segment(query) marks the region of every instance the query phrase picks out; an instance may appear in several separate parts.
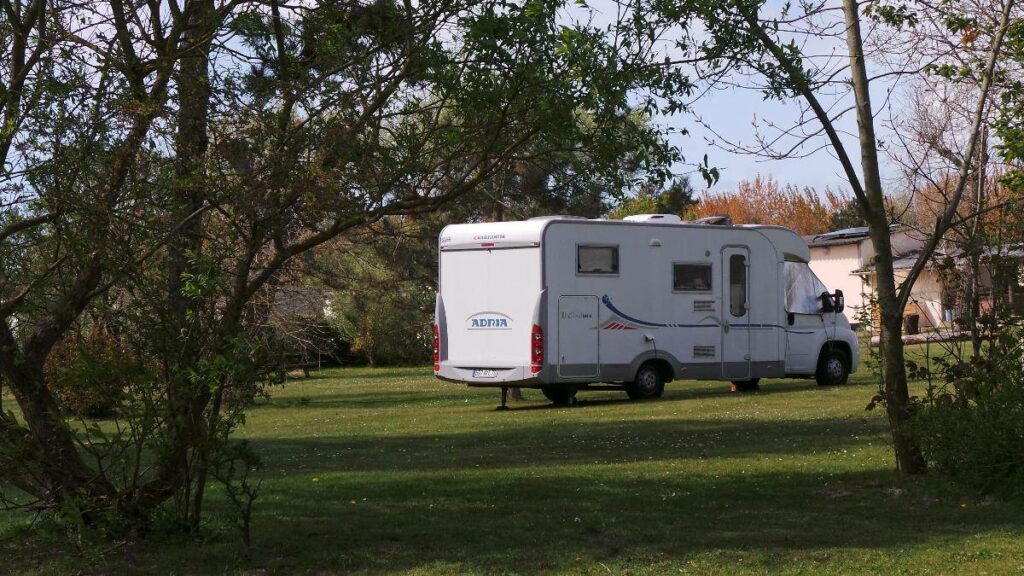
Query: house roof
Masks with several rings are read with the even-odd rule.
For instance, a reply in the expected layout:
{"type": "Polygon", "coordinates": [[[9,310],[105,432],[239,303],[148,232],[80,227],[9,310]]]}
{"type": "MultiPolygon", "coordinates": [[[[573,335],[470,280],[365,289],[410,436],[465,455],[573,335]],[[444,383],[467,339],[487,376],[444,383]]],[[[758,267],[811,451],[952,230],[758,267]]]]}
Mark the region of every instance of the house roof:
{"type": "Polygon", "coordinates": [[[867,227],[853,227],[831,232],[824,233],[805,238],[809,247],[828,246],[851,244],[858,243],[867,238],[869,233],[867,227]]]}
{"type": "MultiPolygon", "coordinates": [[[[983,259],[988,259],[994,255],[998,255],[1024,260],[1024,245],[1018,244],[999,247],[990,247],[984,248],[981,255],[983,259]]],[[[896,255],[893,262],[893,270],[911,269],[917,260],[921,250],[914,250],[909,252],[896,255]]],[[[962,251],[947,252],[940,250],[935,250],[925,268],[934,268],[938,259],[951,258],[958,261],[967,258],[962,251]]],[[[873,261],[851,273],[856,274],[865,274],[873,272],[875,267],[873,261]]]]}
{"type": "Polygon", "coordinates": [[[1010,244],[1010,245],[986,247],[983,251],[982,256],[984,258],[996,255],[1007,257],[1011,257],[1019,259],[1024,259],[1024,244],[1010,244]]]}

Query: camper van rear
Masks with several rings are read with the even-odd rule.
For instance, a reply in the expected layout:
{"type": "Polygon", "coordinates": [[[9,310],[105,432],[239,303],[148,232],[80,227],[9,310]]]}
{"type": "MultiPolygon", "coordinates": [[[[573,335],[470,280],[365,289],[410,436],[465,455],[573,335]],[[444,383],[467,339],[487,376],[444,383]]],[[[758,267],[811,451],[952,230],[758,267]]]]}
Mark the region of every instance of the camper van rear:
{"type": "Polygon", "coordinates": [[[451,378],[485,383],[529,379],[535,323],[541,298],[541,248],[535,243],[522,244],[479,232],[465,242],[449,242],[440,253],[440,289],[437,299],[438,361],[451,369],[451,378]]]}

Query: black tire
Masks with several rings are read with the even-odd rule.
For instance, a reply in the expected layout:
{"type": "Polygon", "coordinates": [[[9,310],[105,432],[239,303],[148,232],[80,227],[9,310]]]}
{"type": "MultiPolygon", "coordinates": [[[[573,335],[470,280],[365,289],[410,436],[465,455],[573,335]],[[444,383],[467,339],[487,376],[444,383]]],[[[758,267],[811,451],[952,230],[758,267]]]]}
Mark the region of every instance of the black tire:
{"type": "Polygon", "coordinates": [[[752,378],[752,379],[732,381],[734,392],[751,392],[760,390],[759,383],[760,378],[752,378]]]}
{"type": "Polygon", "coordinates": [[[827,346],[821,351],[815,376],[815,380],[819,386],[840,386],[846,384],[850,372],[849,361],[845,353],[840,349],[835,347],[827,346]]]}
{"type": "Polygon", "coordinates": [[[544,396],[555,405],[562,406],[569,406],[572,396],[571,390],[566,386],[543,386],[541,390],[544,396]]]}
{"type": "Polygon", "coordinates": [[[653,399],[662,397],[664,392],[665,379],[663,374],[659,367],[652,363],[647,363],[640,367],[633,382],[629,383],[626,387],[626,391],[630,399],[635,400],[653,399]]]}

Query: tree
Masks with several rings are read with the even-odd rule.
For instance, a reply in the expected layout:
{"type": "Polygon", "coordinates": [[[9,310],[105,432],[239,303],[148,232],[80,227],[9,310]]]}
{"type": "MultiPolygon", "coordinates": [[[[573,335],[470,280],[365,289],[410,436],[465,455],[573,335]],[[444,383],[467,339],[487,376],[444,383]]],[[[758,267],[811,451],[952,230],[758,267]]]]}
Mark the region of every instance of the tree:
{"type": "MultiPolygon", "coordinates": [[[[800,100],[816,127],[808,130],[782,129],[782,134],[800,134],[798,143],[779,152],[769,143],[759,147],[764,154],[782,157],[797,155],[800,145],[823,135],[831,152],[836,156],[866,222],[875,250],[876,293],[881,315],[881,346],[884,369],[883,399],[890,421],[898,467],[905,474],[923,473],[926,467],[919,447],[909,427],[910,403],[901,331],[903,312],[914,284],[942,237],[955,222],[956,210],[968,182],[968,167],[960,169],[948,209],[940,216],[905,281],[896,286],[886,199],[882,183],[869,72],[862,34],[862,5],[856,0],[843,0],[838,7],[828,4],[804,6],[804,14],[789,14],[789,4],[780,15],[767,15],[768,9],[761,4],[741,1],[722,4],[713,13],[701,15],[710,39],[701,52],[709,56],[708,76],[719,79],[724,73],[722,67],[754,72],[766,82],[761,86],[767,98],[800,100]],[[857,123],[859,165],[841,137],[837,109],[825,100],[836,79],[848,84],[857,123]],[[825,68],[792,38],[809,30],[821,37],[845,38],[846,66],[825,68]],[[841,18],[832,17],[838,9],[841,18]]],[[[980,27],[991,40],[983,59],[972,66],[980,82],[964,156],[971,159],[975,155],[987,102],[1009,25],[1013,1],[1006,0],[997,19],[980,27]]],[[[911,25],[919,12],[938,11],[955,24],[962,13],[953,3],[944,6],[868,4],[874,17],[887,26],[911,25]]]]}
{"type": "MultiPolygon", "coordinates": [[[[552,152],[516,158],[464,196],[449,203],[439,213],[385,218],[368,228],[345,233],[303,259],[303,274],[316,286],[326,286],[330,296],[331,320],[370,364],[424,361],[429,357],[429,338],[437,276],[437,238],[445,224],[456,222],[524,219],[539,215],[564,214],[595,218],[604,213],[606,204],[614,198],[609,190],[658,179],[677,156],[675,149],[664,147],[658,134],[649,123],[628,119],[617,126],[606,127],[610,142],[598,148],[583,148],[578,141],[566,141],[552,152]],[[665,154],[664,159],[648,167],[634,160],[641,152],[648,155],[665,154]],[[368,314],[371,307],[383,313],[368,314]]],[[[679,212],[693,191],[684,179],[659,192],[660,209],[679,212]]],[[[587,139],[595,124],[589,119],[583,119],[579,130],[587,139]]]]}
{"type": "Polygon", "coordinates": [[[669,183],[668,187],[661,191],[656,196],[656,213],[672,214],[683,215],[698,201],[694,198],[695,192],[691,183],[688,177],[674,179],[669,183]]]}
{"type": "Polygon", "coordinates": [[[309,256],[303,275],[307,284],[326,287],[329,301],[328,320],[350,344],[352,353],[362,356],[369,365],[422,364],[429,360],[431,345],[431,328],[436,290],[436,229],[431,219],[407,216],[386,218],[365,230],[354,231],[327,244],[309,256]]]}
{"type": "MultiPolygon", "coordinates": [[[[557,3],[469,0],[438,4],[329,2],[308,6],[267,2],[188,0],[128,5],[116,0],[100,5],[40,1],[2,4],[5,39],[18,55],[4,79],[4,139],[19,156],[3,164],[4,199],[13,198],[0,219],[0,252],[4,274],[0,288],[0,368],[22,416],[0,415],[0,477],[36,498],[35,506],[95,522],[112,518],[120,527],[143,528],[162,506],[188,530],[199,528],[207,482],[253,462],[230,437],[251,400],[280,377],[266,305],[307,253],[343,235],[355,236],[387,220],[427,215],[466,197],[506,169],[569,153],[590,159],[612,181],[624,173],[602,149],[624,149],[636,141],[613,141],[641,110],[651,110],[662,97],[689,90],[682,74],[650,67],[655,41],[628,17],[604,30],[585,22],[561,23],[557,3]],[[99,323],[145,368],[128,386],[116,434],[91,443],[98,428],[88,423],[76,428],[42,367],[56,344],[99,323]]],[[[650,145],[634,163],[654,169],[671,151],[652,128],[632,133],[650,145]]]]}
{"type": "Polygon", "coordinates": [[[782,186],[771,177],[764,178],[757,176],[753,181],[745,180],[740,182],[735,192],[712,193],[706,192],[692,210],[691,215],[696,218],[719,215],[728,215],[736,223],[773,224],[787,227],[803,235],[817,234],[825,231],[831,215],[842,205],[845,198],[827,188],[822,196],[809,187],[799,188],[792,185],[782,186]]]}
{"type": "Polygon", "coordinates": [[[643,186],[636,196],[625,199],[607,215],[609,219],[621,219],[631,215],[646,214],[672,214],[684,216],[697,202],[694,196],[694,191],[688,177],[671,179],[667,187],[657,189],[650,185],[643,186]]]}
{"type": "Polygon", "coordinates": [[[835,231],[855,227],[861,227],[865,225],[865,221],[861,215],[859,207],[855,199],[850,198],[842,201],[838,205],[833,207],[828,220],[828,231],[835,231]]]}
{"type": "Polygon", "coordinates": [[[179,41],[187,27],[185,15],[195,10],[191,2],[172,11],[157,3],[139,9],[138,18],[129,17],[120,0],[101,7],[39,0],[28,3],[3,2],[0,26],[13,32],[3,36],[5,48],[11,47],[11,65],[3,78],[4,130],[0,142],[3,164],[0,175],[5,203],[0,241],[3,274],[0,280],[0,369],[21,411],[24,425],[6,414],[0,416],[0,475],[38,499],[40,506],[68,506],[87,519],[97,518],[97,503],[119,504],[113,486],[81,453],[44,370],[46,359],[94,299],[119,278],[123,269],[152,255],[160,243],[150,228],[135,226],[147,206],[137,178],[144,169],[143,154],[149,132],[166,104],[179,41]]]}

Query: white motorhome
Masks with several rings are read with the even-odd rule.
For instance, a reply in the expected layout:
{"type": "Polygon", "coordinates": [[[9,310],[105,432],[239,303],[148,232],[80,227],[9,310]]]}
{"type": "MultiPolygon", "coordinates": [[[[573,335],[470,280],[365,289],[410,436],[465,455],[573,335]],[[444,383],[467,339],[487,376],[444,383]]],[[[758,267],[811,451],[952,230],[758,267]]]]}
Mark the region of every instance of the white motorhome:
{"type": "Polygon", "coordinates": [[[802,237],[784,227],[756,225],[716,225],[681,221],[673,215],[643,215],[620,220],[594,220],[557,215],[524,221],[449,225],[439,237],[439,291],[436,298],[434,337],[434,371],[437,378],[480,386],[501,387],[503,403],[508,386],[540,388],[556,404],[573,403],[577,390],[620,388],[636,399],[661,397],[666,381],[706,379],[730,381],[740,388],[756,388],[759,378],[814,376],[821,385],[842,385],[857,366],[858,342],[844,314],[842,292],[830,294],[808,267],[809,251],[802,237]]]}

